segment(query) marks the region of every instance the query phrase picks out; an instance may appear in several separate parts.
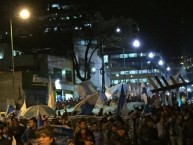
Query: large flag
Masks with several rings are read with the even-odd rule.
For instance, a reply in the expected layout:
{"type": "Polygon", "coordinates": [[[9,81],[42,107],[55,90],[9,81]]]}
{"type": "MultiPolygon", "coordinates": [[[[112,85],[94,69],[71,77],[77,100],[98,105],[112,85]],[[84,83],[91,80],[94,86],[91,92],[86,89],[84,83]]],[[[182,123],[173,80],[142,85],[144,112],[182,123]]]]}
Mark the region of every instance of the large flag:
{"type": "Polygon", "coordinates": [[[106,87],[105,94],[108,99],[112,99],[113,93],[118,90],[121,86],[123,84],[118,84],[116,85],[115,85],[109,88],[106,86],[104,87],[106,87]]]}
{"type": "Polygon", "coordinates": [[[128,108],[127,101],[125,101],[122,108],[121,113],[120,115],[123,116],[127,116],[129,112],[128,108]]]}
{"type": "Polygon", "coordinates": [[[99,95],[100,94],[96,93],[92,95],[78,103],[74,108],[73,112],[80,112],[81,115],[88,115],[92,114],[92,110],[93,110],[99,97],[99,95]]]}
{"type": "Polygon", "coordinates": [[[124,104],[126,100],[126,97],[125,92],[123,86],[122,84],[122,86],[120,96],[118,100],[117,107],[117,115],[121,115],[121,112],[124,104]]]}
{"type": "Polygon", "coordinates": [[[104,108],[104,107],[100,94],[96,102],[95,107],[98,108],[104,108]]]}
{"type": "Polygon", "coordinates": [[[84,99],[96,93],[97,91],[95,87],[94,86],[91,81],[88,80],[80,83],[79,84],[76,89],[76,90],[80,97],[84,99]]]}
{"type": "Polygon", "coordinates": [[[141,86],[141,92],[142,90],[141,95],[141,100],[143,100],[146,105],[148,103],[147,98],[147,90],[144,83],[142,81],[141,86]]]}
{"type": "Polygon", "coordinates": [[[55,110],[55,98],[52,84],[51,78],[49,75],[48,89],[48,106],[53,109],[55,110]]]}

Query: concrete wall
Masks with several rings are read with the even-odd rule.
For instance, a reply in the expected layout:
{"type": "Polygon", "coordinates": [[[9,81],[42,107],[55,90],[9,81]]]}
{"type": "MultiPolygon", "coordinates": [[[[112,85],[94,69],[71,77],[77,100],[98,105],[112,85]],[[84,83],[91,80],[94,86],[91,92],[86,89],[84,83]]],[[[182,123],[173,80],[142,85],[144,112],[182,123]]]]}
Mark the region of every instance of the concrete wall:
{"type": "Polygon", "coordinates": [[[13,73],[11,72],[8,72],[4,73],[0,73],[0,111],[5,111],[5,110],[7,106],[7,105],[11,104],[15,105],[15,103],[17,100],[19,96],[19,93],[22,93],[22,73],[20,72],[15,72],[14,75],[14,79],[13,79],[13,73]],[[14,80],[14,82],[13,84],[13,80],[14,80]]]}

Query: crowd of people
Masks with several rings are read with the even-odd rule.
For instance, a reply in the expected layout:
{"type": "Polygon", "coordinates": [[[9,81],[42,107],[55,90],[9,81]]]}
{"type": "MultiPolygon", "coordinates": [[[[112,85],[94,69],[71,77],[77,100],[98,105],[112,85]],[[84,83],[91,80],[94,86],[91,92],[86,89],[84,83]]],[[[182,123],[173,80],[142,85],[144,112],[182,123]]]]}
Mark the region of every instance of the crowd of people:
{"type": "Polygon", "coordinates": [[[193,104],[184,103],[180,107],[177,102],[173,102],[173,105],[161,105],[158,107],[153,101],[149,101],[145,106],[137,107],[133,111],[129,112],[128,116],[124,117],[119,116],[115,114],[110,113],[100,114],[100,118],[95,117],[89,118],[82,117],[75,120],[72,119],[68,112],[65,112],[61,115],[53,119],[42,117],[43,123],[41,126],[38,126],[37,118],[34,117],[28,120],[24,119],[19,120],[14,116],[9,117],[0,122],[0,145],[56,145],[57,141],[55,138],[54,130],[52,125],[58,125],[66,127],[72,129],[73,133],[68,139],[64,145],[193,145],[193,104]]]}

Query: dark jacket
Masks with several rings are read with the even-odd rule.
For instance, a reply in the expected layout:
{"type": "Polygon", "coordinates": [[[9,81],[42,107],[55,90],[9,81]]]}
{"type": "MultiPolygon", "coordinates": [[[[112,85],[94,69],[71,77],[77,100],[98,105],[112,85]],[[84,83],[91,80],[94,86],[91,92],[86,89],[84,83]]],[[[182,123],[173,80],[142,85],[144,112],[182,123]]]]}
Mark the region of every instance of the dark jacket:
{"type": "Polygon", "coordinates": [[[9,140],[2,136],[0,136],[0,145],[12,145],[12,141],[11,143],[9,140]]]}
{"type": "Polygon", "coordinates": [[[124,136],[119,136],[118,134],[116,135],[113,137],[112,136],[110,143],[111,141],[111,145],[130,145],[130,143],[129,139],[126,135],[124,136]]]}
{"type": "Polygon", "coordinates": [[[158,134],[156,129],[152,127],[148,127],[146,123],[145,123],[141,125],[138,130],[138,133],[137,133],[140,144],[145,145],[153,145],[157,143],[158,145],[157,141],[158,143],[158,134]]]}
{"type": "MultiPolygon", "coordinates": [[[[75,133],[75,138],[74,136],[75,142],[75,144],[78,145],[85,145],[84,140],[82,140],[81,133],[80,129],[79,131],[75,133]]],[[[94,139],[94,135],[92,131],[88,129],[86,129],[86,136],[92,136],[93,140],[94,139]]],[[[94,141],[95,143],[95,140],[94,141]]]]}

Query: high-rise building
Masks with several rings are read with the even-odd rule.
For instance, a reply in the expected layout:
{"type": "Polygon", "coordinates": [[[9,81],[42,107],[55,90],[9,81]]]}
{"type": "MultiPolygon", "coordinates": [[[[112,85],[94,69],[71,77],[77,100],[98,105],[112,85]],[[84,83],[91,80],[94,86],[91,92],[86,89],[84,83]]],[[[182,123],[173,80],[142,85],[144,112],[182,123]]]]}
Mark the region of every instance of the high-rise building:
{"type": "Polygon", "coordinates": [[[107,59],[108,57],[108,62],[106,62],[111,73],[111,85],[122,83],[136,84],[140,84],[141,82],[148,83],[147,76],[148,75],[153,76],[157,75],[158,76],[165,76],[165,68],[162,67],[164,66],[159,65],[158,62],[163,59],[160,54],[155,52],[153,53],[148,51],[140,50],[133,50],[131,53],[131,50],[120,49],[110,53],[108,51],[106,54],[107,59]]]}

